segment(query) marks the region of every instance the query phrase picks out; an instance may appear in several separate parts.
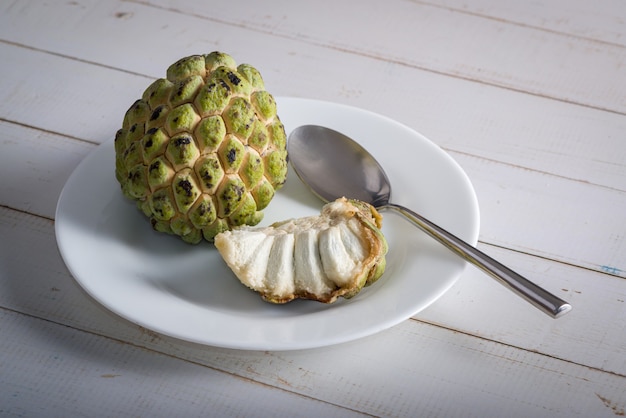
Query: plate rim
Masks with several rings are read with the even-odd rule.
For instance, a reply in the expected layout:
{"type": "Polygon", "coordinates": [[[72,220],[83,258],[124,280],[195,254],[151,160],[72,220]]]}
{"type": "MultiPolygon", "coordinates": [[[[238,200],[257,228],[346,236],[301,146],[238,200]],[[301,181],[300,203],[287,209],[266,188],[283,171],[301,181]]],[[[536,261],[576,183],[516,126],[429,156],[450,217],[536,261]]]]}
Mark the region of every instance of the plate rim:
{"type": "MultiPolygon", "coordinates": [[[[63,227],[64,217],[62,213],[64,203],[71,186],[80,172],[108,146],[112,147],[113,137],[91,151],[75,168],[64,185],[59,196],[55,213],[55,233],[57,244],[63,260],[73,278],[84,291],[98,303],[118,316],[142,327],[150,329],[169,337],[205,345],[235,349],[254,350],[287,350],[316,348],[355,340],[387,329],[409,318],[434,302],[452,287],[460,278],[466,266],[460,269],[453,277],[448,279],[448,286],[435,295],[422,307],[407,317],[403,315],[377,324],[369,328],[354,332],[347,336],[326,337],[320,341],[308,341],[304,343],[265,342],[265,343],[214,341],[184,337],[161,329],[136,318],[131,318],[115,309],[103,300],[78,276],[82,275],[76,271],[63,239],[64,234],[63,227]]],[[[456,180],[463,182],[470,198],[472,218],[469,222],[471,231],[465,239],[472,244],[476,244],[480,227],[480,219],[478,203],[475,191],[468,175],[456,161],[446,152],[422,134],[407,126],[389,117],[364,109],[349,105],[313,99],[292,97],[278,97],[276,99],[279,109],[284,106],[302,105],[335,109],[369,116],[394,125],[405,130],[407,134],[418,138],[429,146],[455,168],[456,180]]]]}

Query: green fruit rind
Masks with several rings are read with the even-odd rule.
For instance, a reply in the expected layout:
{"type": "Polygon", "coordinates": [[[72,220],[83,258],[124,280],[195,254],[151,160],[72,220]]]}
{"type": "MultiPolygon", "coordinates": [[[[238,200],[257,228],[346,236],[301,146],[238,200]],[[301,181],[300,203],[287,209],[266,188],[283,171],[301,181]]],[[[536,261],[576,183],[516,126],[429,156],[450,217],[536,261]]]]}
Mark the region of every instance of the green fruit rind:
{"type": "Polygon", "coordinates": [[[248,64],[237,64],[231,56],[216,50],[208,54],[187,56],[167,67],[166,77],[153,81],[123,115],[122,127],[115,134],[115,176],[124,195],[134,201],[156,231],[177,235],[185,242],[196,243],[202,240],[212,241],[217,234],[240,225],[256,225],[263,217],[263,210],[286,180],[287,168],[286,137],[284,127],[277,116],[276,103],[272,95],[267,92],[260,71],[248,64]]]}

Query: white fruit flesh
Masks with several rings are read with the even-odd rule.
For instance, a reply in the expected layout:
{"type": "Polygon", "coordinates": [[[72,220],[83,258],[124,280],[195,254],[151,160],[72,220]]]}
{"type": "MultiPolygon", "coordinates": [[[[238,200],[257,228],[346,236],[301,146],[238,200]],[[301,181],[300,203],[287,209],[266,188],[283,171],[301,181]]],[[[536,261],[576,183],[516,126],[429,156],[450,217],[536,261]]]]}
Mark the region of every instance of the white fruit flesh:
{"type": "Polygon", "coordinates": [[[261,294],[267,300],[277,303],[283,303],[296,298],[314,299],[325,302],[332,302],[339,296],[351,295],[359,291],[371,276],[371,272],[385,259],[386,243],[370,213],[364,220],[363,211],[344,198],[325,205],[320,216],[316,216],[290,220],[274,224],[268,227],[242,227],[219,234],[215,239],[215,245],[225,261],[242,283],[261,294]]]}

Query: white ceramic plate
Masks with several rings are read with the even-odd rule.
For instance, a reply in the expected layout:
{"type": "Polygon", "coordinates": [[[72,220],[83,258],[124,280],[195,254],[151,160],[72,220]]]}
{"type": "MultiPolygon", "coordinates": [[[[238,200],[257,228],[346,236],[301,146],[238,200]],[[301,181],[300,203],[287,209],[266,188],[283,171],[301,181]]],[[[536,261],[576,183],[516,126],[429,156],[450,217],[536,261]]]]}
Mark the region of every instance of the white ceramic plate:
{"type": "MultiPolygon", "coordinates": [[[[63,258],[75,279],[97,301],[115,313],[141,326],[169,336],[202,344],[240,349],[269,350],[303,349],[339,343],[370,335],[406,320],[432,303],[453,285],[464,269],[465,263],[393,212],[385,214],[383,230],[389,243],[387,270],[381,279],[350,300],[340,300],[330,305],[309,301],[296,301],[283,305],[271,305],[239,283],[211,244],[189,245],[174,237],[154,232],[148,222],[132,203],[125,200],[114,177],[114,151],[112,140],[101,145],[80,164],[68,180],[58,202],[55,226],[58,245],[63,258]]],[[[478,207],[474,191],[465,173],[445,152],[418,133],[386,117],[351,107],[325,102],[293,98],[278,98],[279,113],[288,133],[302,124],[320,124],[336,129],[354,138],[373,154],[385,169],[393,186],[393,201],[416,210],[467,241],[476,244],[479,226],[478,207]]],[[[264,224],[290,218],[317,214],[322,205],[290,170],[287,181],[265,212],[264,224]]]]}

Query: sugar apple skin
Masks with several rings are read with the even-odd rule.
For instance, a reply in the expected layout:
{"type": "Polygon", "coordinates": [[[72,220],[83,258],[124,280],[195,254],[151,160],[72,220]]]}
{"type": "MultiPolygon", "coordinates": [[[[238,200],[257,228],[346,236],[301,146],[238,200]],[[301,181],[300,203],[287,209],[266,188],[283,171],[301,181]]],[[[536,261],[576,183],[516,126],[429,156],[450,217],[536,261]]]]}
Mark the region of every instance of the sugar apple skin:
{"type": "Polygon", "coordinates": [[[284,127],[278,116],[274,97],[265,90],[263,79],[255,68],[247,64],[238,65],[230,55],[218,51],[207,54],[182,58],[167,69],[166,77],[154,81],[127,111],[115,138],[116,177],[125,196],[136,203],[157,231],[180,236],[185,242],[197,244],[204,239],[211,242],[218,233],[242,225],[257,225],[263,218],[263,210],[286,180],[287,170],[286,137],[284,127]]]}

